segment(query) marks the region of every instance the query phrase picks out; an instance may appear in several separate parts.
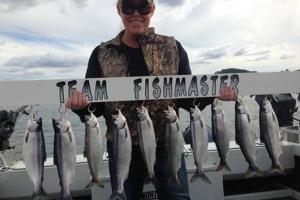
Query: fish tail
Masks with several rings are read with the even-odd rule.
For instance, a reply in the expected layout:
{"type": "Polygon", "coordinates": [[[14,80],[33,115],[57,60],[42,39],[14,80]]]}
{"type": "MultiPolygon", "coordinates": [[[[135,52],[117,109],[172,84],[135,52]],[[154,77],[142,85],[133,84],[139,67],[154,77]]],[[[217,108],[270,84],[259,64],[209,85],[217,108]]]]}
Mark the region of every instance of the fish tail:
{"type": "Polygon", "coordinates": [[[211,184],[211,181],[210,180],[204,172],[200,172],[199,174],[199,172],[195,172],[195,173],[191,179],[190,182],[193,182],[197,180],[197,179],[201,179],[203,182],[211,184]]]}
{"type": "Polygon", "coordinates": [[[264,175],[260,170],[258,167],[250,168],[250,166],[246,173],[245,178],[246,179],[257,177],[264,177],[264,175]]]}
{"type": "Polygon", "coordinates": [[[271,169],[269,170],[268,174],[269,176],[280,175],[285,175],[285,171],[283,167],[280,163],[276,163],[278,164],[273,164],[271,169]]]}
{"type": "Polygon", "coordinates": [[[231,172],[231,168],[229,166],[226,161],[221,161],[217,168],[217,171],[223,171],[221,170],[226,169],[227,171],[231,172]]]}
{"type": "Polygon", "coordinates": [[[88,189],[95,185],[101,188],[104,188],[104,184],[99,180],[98,181],[96,180],[91,180],[85,188],[88,189]]]}
{"type": "Polygon", "coordinates": [[[38,192],[34,192],[32,195],[31,200],[36,200],[47,199],[47,197],[46,199],[47,195],[45,191],[44,192],[43,188],[38,192]]]}
{"type": "Polygon", "coordinates": [[[65,193],[66,194],[61,194],[60,200],[73,200],[73,199],[70,193],[69,194],[65,193]]]}
{"type": "Polygon", "coordinates": [[[108,200],[127,200],[125,194],[121,194],[114,192],[116,193],[114,193],[110,196],[108,200]]]}

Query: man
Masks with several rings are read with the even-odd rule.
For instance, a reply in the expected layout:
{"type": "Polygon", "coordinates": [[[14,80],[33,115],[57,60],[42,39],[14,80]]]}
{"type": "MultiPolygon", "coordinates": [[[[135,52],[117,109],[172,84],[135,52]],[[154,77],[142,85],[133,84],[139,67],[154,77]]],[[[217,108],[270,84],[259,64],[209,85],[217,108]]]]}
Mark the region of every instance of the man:
{"type": "MultiPolygon", "coordinates": [[[[86,74],[86,78],[112,77],[135,76],[140,76],[179,75],[186,75],[191,73],[188,57],[186,52],[179,42],[172,37],[163,36],[155,33],[153,28],[149,28],[150,21],[155,11],[155,5],[153,0],[118,0],[117,5],[117,11],[123,22],[125,29],[115,38],[96,47],[92,53],[89,62],[86,74]]],[[[155,167],[155,173],[158,179],[158,183],[157,188],[159,199],[163,200],[165,199],[180,200],[190,199],[188,188],[187,174],[184,159],[182,157],[182,165],[178,172],[179,179],[181,186],[179,187],[175,184],[169,184],[169,173],[164,144],[164,121],[163,110],[166,110],[168,105],[175,103],[177,108],[181,107],[188,110],[193,104],[193,100],[161,100],[159,101],[147,101],[143,103],[149,109],[149,114],[152,119],[157,139],[157,159],[155,167]]],[[[130,131],[133,144],[132,158],[128,178],[124,185],[126,196],[128,200],[140,200],[143,188],[143,184],[147,171],[138,144],[138,134],[136,126],[136,107],[140,105],[140,102],[118,102],[116,103],[104,103],[92,104],[96,109],[94,114],[98,117],[102,115],[105,117],[107,126],[107,146],[109,154],[111,153],[111,138],[112,114],[116,112],[116,108],[122,108],[122,112],[126,118],[130,131]]],[[[66,107],[71,109],[79,115],[82,121],[84,120],[84,115],[89,114],[87,110],[89,103],[86,97],[81,93],[77,91],[70,97],[66,103],[66,107]]],[[[231,88],[227,87],[221,91],[220,99],[225,100],[234,100],[238,97],[231,88]]],[[[201,109],[212,102],[212,98],[199,99],[201,109]]],[[[111,175],[113,173],[112,166],[113,164],[110,158],[109,162],[111,175]]],[[[116,187],[112,179],[112,187],[116,187]]],[[[120,89],[126,89],[121,86],[120,89]]]]}

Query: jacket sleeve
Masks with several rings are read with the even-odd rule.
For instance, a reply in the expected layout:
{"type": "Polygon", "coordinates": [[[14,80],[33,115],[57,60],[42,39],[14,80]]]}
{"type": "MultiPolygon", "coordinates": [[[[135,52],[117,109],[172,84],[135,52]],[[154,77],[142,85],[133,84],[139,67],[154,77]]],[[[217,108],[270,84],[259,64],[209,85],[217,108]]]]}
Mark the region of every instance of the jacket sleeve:
{"type": "MultiPolygon", "coordinates": [[[[203,98],[199,98],[193,99],[195,98],[183,99],[178,99],[176,102],[177,108],[181,108],[180,107],[188,111],[189,111],[190,107],[192,107],[195,102],[196,106],[199,102],[200,103],[199,108],[201,110],[205,109],[205,107],[213,102],[214,98],[206,97],[201,97],[203,98]]],[[[179,64],[178,75],[191,75],[192,73],[190,67],[190,65],[187,53],[180,43],[181,42],[176,41],[179,55],[179,64]]]]}
{"type": "MultiPolygon", "coordinates": [[[[93,51],[89,59],[88,66],[86,72],[85,78],[99,78],[103,77],[101,73],[100,66],[98,58],[98,53],[99,49],[97,46],[93,51]]],[[[94,113],[96,117],[99,117],[103,115],[104,113],[104,103],[100,103],[91,103],[90,110],[92,110],[96,109],[94,113]]],[[[84,117],[85,115],[89,115],[88,106],[87,107],[81,110],[71,110],[75,113],[80,117],[81,122],[84,122],[84,117]]]]}

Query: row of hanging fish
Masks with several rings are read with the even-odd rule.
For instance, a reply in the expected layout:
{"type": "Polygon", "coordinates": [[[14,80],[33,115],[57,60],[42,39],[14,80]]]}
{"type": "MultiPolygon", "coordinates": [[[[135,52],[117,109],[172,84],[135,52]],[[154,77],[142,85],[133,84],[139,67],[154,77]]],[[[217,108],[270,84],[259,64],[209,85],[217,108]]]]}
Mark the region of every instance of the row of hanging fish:
{"type": "MultiPolygon", "coordinates": [[[[113,116],[112,143],[112,154],[110,155],[113,165],[113,176],[110,178],[113,183],[112,193],[109,200],[120,199],[126,199],[124,192],[124,183],[128,177],[129,169],[131,160],[132,144],[129,129],[125,118],[120,110],[113,116]]],[[[53,127],[55,132],[54,149],[54,163],[57,167],[61,188],[61,199],[72,199],[69,186],[71,183],[75,172],[76,150],[76,142],[69,122],[63,117],[59,119],[53,119],[53,127]]],[[[42,127],[42,118],[37,119],[33,116],[28,122],[24,140],[23,152],[25,165],[28,173],[34,185],[34,190],[33,199],[42,199],[46,194],[42,187],[44,164],[46,158],[45,145],[42,127]]],[[[236,143],[239,145],[244,156],[249,165],[246,177],[263,176],[256,163],[256,137],[252,130],[250,114],[246,106],[242,100],[238,100],[235,105],[235,109],[236,143]]],[[[282,152],[280,144],[279,133],[279,128],[277,118],[269,101],[265,98],[260,105],[260,137],[266,148],[272,161],[272,166],[270,174],[283,173],[284,169],[280,163],[279,158],[282,152]]],[[[102,136],[97,118],[91,112],[89,116],[85,116],[85,140],[84,155],[87,159],[91,175],[91,179],[86,188],[96,185],[100,187],[104,187],[101,181],[100,172],[103,164],[102,161],[103,149],[102,136]]],[[[177,173],[181,165],[181,161],[184,142],[177,115],[175,110],[171,107],[164,111],[166,121],[165,134],[165,146],[170,173],[170,182],[180,185],[177,173]]],[[[208,144],[208,135],[206,125],[201,112],[197,106],[190,109],[190,124],[192,140],[192,146],[195,163],[197,168],[195,173],[191,179],[192,182],[199,178],[205,182],[211,183],[204,172],[203,167],[205,163],[208,144]]],[[[137,111],[138,120],[139,144],[147,169],[150,180],[155,183],[156,179],[154,171],[154,167],[156,160],[156,142],[153,124],[145,107],[141,106],[137,111]]],[[[216,145],[220,160],[217,170],[231,170],[227,161],[227,157],[230,151],[229,143],[230,137],[226,124],[221,102],[216,99],[211,106],[212,116],[212,129],[213,139],[216,145]]]]}
{"type": "MultiPolygon", "coordinates": [[[[28,121],[23,143],[23,158],[26,168],[28,174],[34,186],[34,191],[31,199],[34,200],[48,199],[47,195],[44,190],[42,185],[44,177],[44,163],[46,160],[46,153],[44,136],[42,126],[42,118],[37,119],[33,114],[28,121]]],[[[57,119],[53,119],[54,137],[54,164],[56,165],[61,187],[61,192],[60,199],[67,200],[71,200],[72,198],[70,194],[70,185],[74,176],[75,172],[76,152],[76,143],[75,138],[72,131],[71,126],[69,121],[62,117],[63,118],[57,119]]]]}
{"type": "MultiPolygon", "coordinates": [[[[248,171],[246,173],[246,178],[263,176],[263,174],[260,170],[256,162],[256,136],[252,129],[250,113],[243,100],[239,99],[235,104],[235,140],[249,165],[248,171]]],[[[260,112],[259,116],[260,128],[260,138],[262,143],[264,143],[272,163],[272,165],[268,175],[280,174],[284,174],[284,169],[280,162],[280,155],[282,154],[282,150],[280,142],[280,131],[277,118],[271,104],[267,99],[263,99],[260,104],[260,112]]],[[[218,171],[225,169],[231,171],[226,159],[230,151],[230,135],[225,122],[224,112],[222,109],[222,103],[216,99],[211,106],[212,116],[212,135],[220,158],[220,162],[217,168],[218,171]]],[[[191,123],[192,145],[193,152],[197,169],[196,173],[192,179],[192,181],[197,177],[201,177],[206,182],[210,182],[203,172],[203,165],[205,161],[205,156],[207,149],[207,132],[205,123],[200,110],[196,107],[191,109],[191,123]]]]}

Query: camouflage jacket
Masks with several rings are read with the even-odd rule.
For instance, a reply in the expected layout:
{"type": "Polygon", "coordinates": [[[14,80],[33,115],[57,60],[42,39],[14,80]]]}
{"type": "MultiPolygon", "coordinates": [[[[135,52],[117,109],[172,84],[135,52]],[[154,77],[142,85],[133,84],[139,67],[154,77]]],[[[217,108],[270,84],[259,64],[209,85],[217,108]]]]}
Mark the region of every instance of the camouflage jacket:
{"type": "MultiPolygon", "coordinates": [[[[147,32],[138,38],[138,41],[143,53],[146,64],[150,75],[175,75],[178,73],[179,63],[179,58],[176,40],[172,37],[164,36],[156,34],[155,33],[153,28],[149,28],[147,32]]],[[[122,31],[117,37],[107,42],[100,44],[98,48],[98,59],[101,73],[101,77],[119,77],[130,76],[128,68],[129,68],[128,58],[124,49],[120,48],[122,36],[124,32],[122,31]]],[[[105,103],[104,115],[108,129],[107,132],[107,138],[110,139],[111,134],[112,121],[111,116],[116,110],[116,108],[122,108],[121,110],[127,121],[132,138],[134,144],[138,144],[138,137],[136,117],[136,107],[142,103],[140,102],[111,102],[109,103],[105,103]]],[[[171,104],[170,100],[159,100],[155,101],[145,101],[143,105],[147,107],[155,129],[156,135],[159,140],[163,140],[164,122],[163,110],[167,109],[167,105],[171,104]]]]}

